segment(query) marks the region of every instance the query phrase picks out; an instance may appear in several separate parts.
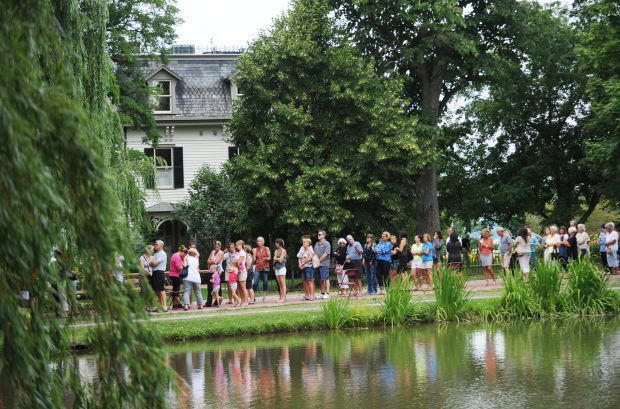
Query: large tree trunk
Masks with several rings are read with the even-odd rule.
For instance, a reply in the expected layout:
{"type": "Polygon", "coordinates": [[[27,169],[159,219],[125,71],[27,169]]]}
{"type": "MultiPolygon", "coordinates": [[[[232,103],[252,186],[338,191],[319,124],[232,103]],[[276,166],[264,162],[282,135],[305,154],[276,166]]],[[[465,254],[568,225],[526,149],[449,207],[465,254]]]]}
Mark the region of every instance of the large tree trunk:
{"type": "MultiPolygon", "coordinates": [[[[416,208],[417,230],[418,234],[428,233],[432,236],[433,232],[440,230],[437,190],[437,175],[434,163],[428,163],[423,168],[417,182],[418,194],[419,194],[416,208]]],[[[418,75],[422,81],[422,107],[423,115],[422,119],[428,126],[437,127],[439,116],[439,105],[442,80],[438,75],[431,75],[430,70],[425,67],[421,67],[418,71],[418,75]]],[[[435,148],[436,140],[432,139],[431,148],[435,148]]],[[[434,139],[437,133],[432,133],[434,139]]]]}
{"type": "Polygon", "coordinates": [[[417,183],[419,195],[416,207],[417,228],[416,229],[418,234],[428,233],[432,236],[434,232],[440,230],[439,219],[439,215],[437,191],[437,178],[435,166],[432,164],[428,164],[423,169],[417,183]]]}

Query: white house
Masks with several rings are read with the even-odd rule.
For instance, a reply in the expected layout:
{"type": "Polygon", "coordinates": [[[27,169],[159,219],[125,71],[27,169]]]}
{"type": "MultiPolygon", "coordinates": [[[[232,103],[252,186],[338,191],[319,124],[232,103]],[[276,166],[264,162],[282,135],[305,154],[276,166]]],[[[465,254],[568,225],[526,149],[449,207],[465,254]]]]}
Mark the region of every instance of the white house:
{"type": "Polygon", "coordinates": [[[229,145],[224,127],[232,116],[232,100],[237,97],[237,90],[231,80],[239,54],[192,54],[171,54],[167,66],[155,61],[148,62],[145,68],[146,79],[149,85],[161,88],[158,105],[154,113],[162,137],[157,148],[143,143],[144,132],[134,129],[127,129],[126,136],[127,147],[145,152],[149,156],[161,158],[168,166],[159,166],[156,182],[159,193],[148,191],[146,207],[149,215],[154,219],[168,250],[174,251],[178,245],[187,243],[190,238],[187,234],[187,226],[180,220],[175,220],[172,215],[173,205],[188,197],[188,187],[198,170],[206,163],[217,171],[231,157],[238,153],[237,148],[229,145]]]}

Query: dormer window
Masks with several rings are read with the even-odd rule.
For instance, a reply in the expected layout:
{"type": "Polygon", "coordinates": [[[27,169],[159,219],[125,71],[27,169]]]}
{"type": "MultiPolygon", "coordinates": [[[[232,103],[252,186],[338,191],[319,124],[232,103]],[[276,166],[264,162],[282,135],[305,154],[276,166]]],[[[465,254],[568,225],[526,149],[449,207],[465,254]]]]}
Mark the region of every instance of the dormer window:
{"type": "Polygon", "coordinates": [[[172,114],[176,113],[175,94],[175,89],[178,82],[182,81],[181,77],[168,68],[163,66],[161,66],[145,77],[149,86],[156,88],[157,92],[157,96],[153,96],[153,102],[155,106],[154,111],[155,114],[172,114]]]}
{"type": "Polygon", "coordinates": [[[155,110],[156,113],[172,113],[172,103],[171,84],[171,80],[160,80],[156,82],[156,88],[158,89],[157,106],[155,110]]]}

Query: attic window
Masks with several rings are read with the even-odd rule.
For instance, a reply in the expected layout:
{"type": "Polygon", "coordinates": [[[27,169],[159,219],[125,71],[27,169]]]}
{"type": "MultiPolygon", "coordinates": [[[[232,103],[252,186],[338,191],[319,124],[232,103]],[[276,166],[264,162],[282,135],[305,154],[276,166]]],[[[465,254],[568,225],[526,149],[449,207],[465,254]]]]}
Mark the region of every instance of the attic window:
{"type": "Polygon", "coordinates": [[[155,85],[158,90],[157,105],[155,112],[162,113],[170,113],[172,110],[172,104],[171,85],[171,81],[167,80],[158,80],[155,85]]]}

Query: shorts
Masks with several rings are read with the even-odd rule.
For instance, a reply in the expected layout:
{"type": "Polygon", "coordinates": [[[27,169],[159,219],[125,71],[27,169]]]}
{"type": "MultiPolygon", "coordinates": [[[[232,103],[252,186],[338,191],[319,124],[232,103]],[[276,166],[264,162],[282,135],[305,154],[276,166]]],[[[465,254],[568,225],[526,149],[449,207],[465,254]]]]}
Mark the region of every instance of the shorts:
{"type": "Polygon", "coordinates": [[[392,260],[390,266],[390,270],[398,270],[399,266],[399,260],[392,260]]]}
{"type": "Polygon", "coordinates": [[[480,254],[479,258],[480,260],[481,266],[484,267],[491,266],[492,264],[492,254],[480,254]]]}
{"type": "Polygon", "coordinates": [[[172,291],[175,292],[179,292],[180,290],[181,279],[177,276],[169,276],[169,278],[172,284],[172,291]]]}
{"type": "Polygon", "coordinates": [[[238,287],[236,282],[234,283],[229,283],[229,290],[237,290],[237,286],[238,287]]]}
{"type": "Polygon", "coordinates": [[[165,291],[164,284],[165,286],[165,280],[166,280],[164,271],[160,270],[156,271],[153,271],[150,282],[152,287],[154,291],[159,292],[165,291]]]}
{"type": "Polygon", "coordinates": [[[319,270],[319,274],[320,280],[329,280],[329,267],[325,266],[321,266],[317,269],[319,270]]]}
{"type": "Polygon", "coordinates": [[[215,294],[219,293],[220,289],[220,286],[214,286],[212,292],[213,293],[217,293],[215,294]]]}
{"type": "Polygon", "coordinates": [[[510,268],[510,262],[512,257],[511,253],[506,253],[501,255],[502,267],[506,269],[510,268]]]}
{"type": "Polygon", "coordinates": [[[413,260],[412,263],[412,269],[423,269],[425,268],[423,262],[424,261],[419,261],[413,260]]]}
{"type": "Polygon", "coordinates": [[[247,270],[243,270],[245,271],[240,271],[238,275],[237,280],[239,282],[245,282],[247,279],[248,275],[247,270]]]}
{"type": "Polygon", "coordinates": [[[608,267],[613,268],[619,267],[618,266],[618,261],[617,254],[617,250],[612,250],[612,253],[607,253],[607,261],[608,267]]]}
{"type": "Polygon", "coordinates": [[[433,265],[433,261],[432,260],[430,261],[423,261],[423,269],[432,269],[433,265]]]}
{"type": "Polygon", "coordinates": [[[314,278],[314,271],[313,267],[305,267],[302,271],[302,279],[305,281],[312,281],[314,278]]]}
{"type": "Polygon", "coordinates": [[[253,268],[252,270],[248,271],[247,270],[246,284],[246,288],[250,289],[253,287],[253,283],[254,275],[255,273],[253,268]]]}
{"type": "MultiPolygon", "coordinates": [[[[402,258],[398,260],[398,264],[397,268],[399,272],[403,273],[407,271],[407,267],[408,261],[407,259],[402,259],[402,258]]],[[[412,260],[412,267],[413,269],[413,264],[414,262],[412,260]]]]}
{"type": "Polygon", "coordinates": [[[280,268],[276,268],[275,271],[275,275],[278,276],[285,276],[287,272],[286,267],[282,267],[280,268]]]}

